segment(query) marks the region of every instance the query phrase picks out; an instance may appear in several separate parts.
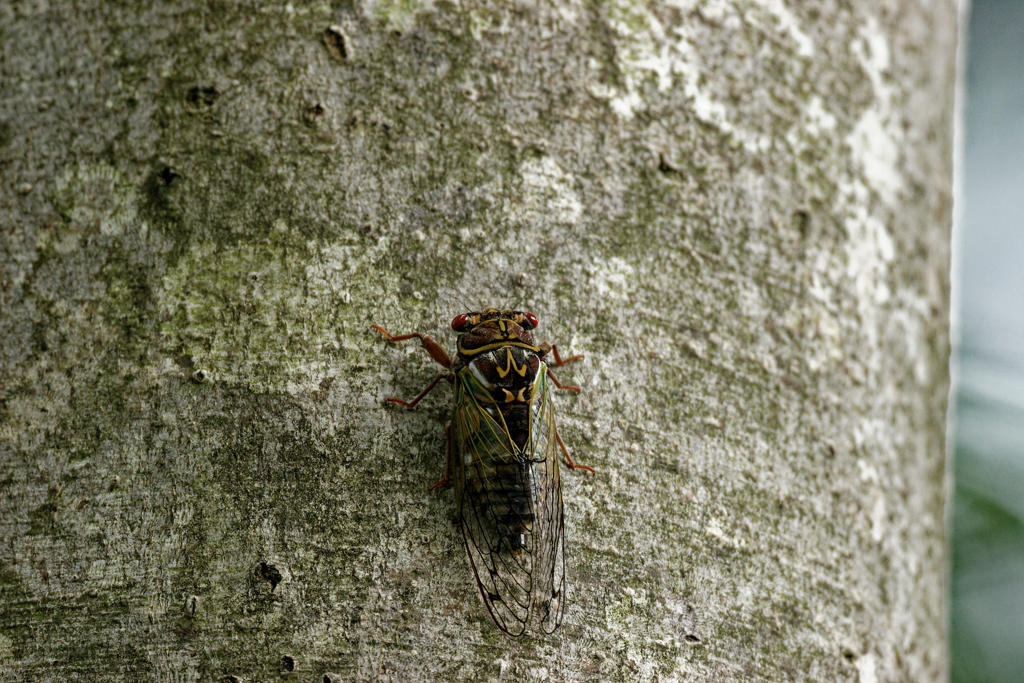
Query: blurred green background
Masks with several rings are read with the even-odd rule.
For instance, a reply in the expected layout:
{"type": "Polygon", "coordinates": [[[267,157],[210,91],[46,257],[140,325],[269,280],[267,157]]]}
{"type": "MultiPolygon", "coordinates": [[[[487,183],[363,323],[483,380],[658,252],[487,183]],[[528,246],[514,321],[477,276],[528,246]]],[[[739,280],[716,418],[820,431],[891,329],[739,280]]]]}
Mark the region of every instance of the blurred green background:
{"type": "Polygon", "coordinates": [[[956,683],[1024,681],[1024,0],[971,0],[967,38],[961,196],[955,238],[954,341],[959,337],[953,364],[955,383],[954,409],[955,487],[952,542],[952,680],[956,683]]]}

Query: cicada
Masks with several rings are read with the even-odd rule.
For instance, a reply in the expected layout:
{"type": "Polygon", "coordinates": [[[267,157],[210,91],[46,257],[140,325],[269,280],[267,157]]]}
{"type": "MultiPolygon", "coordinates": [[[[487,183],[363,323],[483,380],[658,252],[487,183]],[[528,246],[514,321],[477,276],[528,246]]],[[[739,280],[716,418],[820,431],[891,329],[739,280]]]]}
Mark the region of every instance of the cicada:
{"type": "Polygon", "coordinates": [[[565,529],[558,456],[560,450],[569,467],[595,471],[572,461],[557,430],[552,396],[554,388],[578,393],[580,388],[561,384],[550,369],[583,358],[581,354],[562,360],[555,345],[534,342],[533,332],[539,321],[531,312],[490,309],[456,315],[450,326],[458,335],[454,361],[437,341],[423,332],[394,336],[378,325],[372,325],[394,343],[418,337],[426,352],[444,368],[411,402],[389,397],[388,401],[411,409],[444,379],[454,386],[454,405],[451,420],[447,426],[447,465],[444,478],[428,490],[453,481],[461,532],[483,602],[499,630],[516,638],[534,621],[549,635],[561,625],[566,606],[565,529]]]}

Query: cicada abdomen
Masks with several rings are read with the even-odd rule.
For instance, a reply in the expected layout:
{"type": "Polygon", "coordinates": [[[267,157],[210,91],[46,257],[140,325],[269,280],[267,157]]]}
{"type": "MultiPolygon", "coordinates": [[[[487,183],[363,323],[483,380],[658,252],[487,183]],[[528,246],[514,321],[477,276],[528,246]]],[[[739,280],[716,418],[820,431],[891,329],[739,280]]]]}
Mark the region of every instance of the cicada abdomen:
{"type": "Polygon", "coordinates": [[[548,368],[547,354],[552,353],[555,367],[579,358],[560,359],[556,348],[544,343],[535,346],[531,333],[538,321],[530,312],[488,310],[457,315],[451,326],[459,335],[455,360],[451,361],[437,342],[421,333],[395,338],[376,325],[395,342],[417,336],[431,355],[449,370],[440,374],[409,404],[396,398],[389,400],[411,408],[445,376],[454,384],[454,411],[448,434],[449,471],[433,488],[454,479],[461,531],[484,605],[500,629],[513,637],[521,635],[534,619],[545,633],[553,633],[561,623],[566,603],[565,534],[558,459],[560,449],[571,467],[593,470],[573,463],[558,436],[551,397],[551,386],[578,392],[579,388],[561,385],[548,368]]]}

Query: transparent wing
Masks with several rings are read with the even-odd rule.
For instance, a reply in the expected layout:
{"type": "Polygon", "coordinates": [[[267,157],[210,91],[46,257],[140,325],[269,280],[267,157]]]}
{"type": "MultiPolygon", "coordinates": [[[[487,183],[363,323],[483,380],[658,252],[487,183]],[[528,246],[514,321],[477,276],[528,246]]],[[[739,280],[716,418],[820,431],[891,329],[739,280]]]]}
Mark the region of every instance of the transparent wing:
{"type": "Polygon", "coordinates": [[[462,533],[478,586],[486,607],[499,628],[513,638],[523,633],[530,618],[536,564],[534,530],[536,484],[533,465],[513,444],[501,413],[470,372],[460,374],[453,421],[455,440],[456,477],[455,481],[462,533]]]}
{"type": "Polygon", "coordinates": [[[464,541],[484,603],[499,629],[512,636],[522,635],[534,613],[546,633],[552,633],[560,626],[564,613],[566,593],[563,505],[558,464],[558,448],[551,397],[543,367],[532,389],[529,411],[529,440],[521,450],[513,444],[499,409],[469,372],[461,377],[453,423],[455,428],[457,469],[456,486],[464,541]]]}
{"type": "Polygon", "coordinates": [[[537,543],[534,595],[534,609],[545,633],[551,634],[560,626],[564,613],[567,594],[565,563],[563,503],[561,491],[558,461],[559,448],[556,438],[552,393],[548,387],[545,368],[542,364],[531,398],[530,429],[530,450],[537,489],[535,530],[537,543]]]}

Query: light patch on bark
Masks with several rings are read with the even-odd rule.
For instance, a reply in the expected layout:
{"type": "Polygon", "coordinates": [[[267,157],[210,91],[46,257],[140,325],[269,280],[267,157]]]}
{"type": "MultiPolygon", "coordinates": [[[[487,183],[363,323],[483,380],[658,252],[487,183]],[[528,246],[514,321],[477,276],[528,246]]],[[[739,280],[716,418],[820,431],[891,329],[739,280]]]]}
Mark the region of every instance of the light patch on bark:
{"type": "MultiPolygon", "coordinates": [[[[104,162],[92,163],[81,162],[61,175],[54,184],[54,202],[69,222],[58,241],[54,242],[54,248],[61,253],[68,253],[77,248],[82,235],[98,229],[100,233],[106,236],[118,237],[124,234],[126,227],[137,223],[138,178],[126,178],[124,173],[104,162]],[[88,197],[88,201],[80,201],[81,197],[88,197]]],[[[39,246],[43,247],[47,238],[53,239],[52,234],[40,236],[39,246]]]]}
{"type": "Polygon", "coordinates": [[[874,654],[866,654],[857,658],[856,664],[858,672],[858,683],[877,683],[876,660],[874,654]]]}
{"type": "MultiPolygon", "coordinates": [[[[641,93],[644,82],[654,77],[659,91],[664,92],[674,86],[677,76],[697,118],[716,127],[751,153],[764,152],[771,148],[771,137],[764,132],[748,129],[732,120],[728,107],[709,93],[704,80],[714,81],[716,75],[703,66],[699,51],[692,43],[687,23],[667,23],[665,8],[655,3],[615,2],[610,7],[610,24],[618,35],[615,66],[624,79],[624,88],[619,88],[594,81],[588,86],[593,96],[608,100],[611,109],[627,120],[648,107],[641,93]]],[[[796,47],[790,69],[801,70],[800,60],[813,56],[813,42],[800,28],[794,16],[780,0],[764,0],[756,4],[761,15],[746,4],[722,0],[706,0],[702,2],[667,2],[683,16],[690,12],[696,12],[732,34],[737,51],[754,49],[745,45],[746,35],[740,30],[745,23],[765,33],[784,33],[796,47]]]]}
{"type": "Polygon", "coordinates": [[[422,13],[432,11],[434,6],[433,0],[361,0],[361,5],[366,15],[381,21],[389,30],[407,31],[414,27],[417,21],[417,17],[422,13]]]}
{"type": "Polygon", "coordinates": [[[864,111],[853,130],[847,138],[847,143],[861,166],[864,179],[888,206],[893,206],[900,191],[903,187],[903,178],[899,169],[900,148],[903,138],[898,119],[893,115],[895,93],[886,76],[890,66],[890,52],[886,37],[880,30],[877,19],[872,16],[859,29],[857,39],[852,42],[851,51],[856,57],[870,80],[875,97],[873,105],[864,111]]]}
{"type": "Polygon", "coordinates": [[[577,224],[582,214],[582,206],[578,195],[573,186],[573,178],[564,172],[551,156],[544,156],[538,159],[529,159],[523,162],[519,168],[522,184],[522,192],[518,201],[513,200],[506,209],[509,217],[513,220],[528,224],[544,223],[565,224],[577,224]]]}

